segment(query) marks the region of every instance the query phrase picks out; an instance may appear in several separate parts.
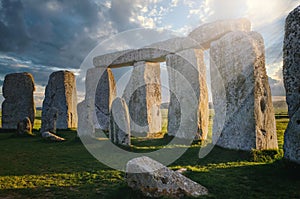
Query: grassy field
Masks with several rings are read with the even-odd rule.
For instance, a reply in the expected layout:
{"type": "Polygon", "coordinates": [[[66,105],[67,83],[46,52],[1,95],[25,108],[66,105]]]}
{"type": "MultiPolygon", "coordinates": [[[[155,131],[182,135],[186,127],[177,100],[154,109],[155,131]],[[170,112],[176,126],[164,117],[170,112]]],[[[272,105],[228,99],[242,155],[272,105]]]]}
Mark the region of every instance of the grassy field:
{"type": "MultiPolygon", "coordinates": [[[[87,151],[76,136],[76,131],[63,131],[58,134],[68,140],[62,143],[52,143],[43,139],[39,136],[33,137],[17,137],[12,133],[6,133],[0,134],[0,198],[129,198],[144,198],[141,194],[128,188],[124,180],[124,173],[113,170],[102,164],[92,157],[87,151]]],[[[282,151],[249,152],[226,150],[215,147],[211,153],[203,159],[198,158],[200,144],[194,143],[181,158],[168,167],[172,169],[187,168],[186,176],[208,188],[210,195],[202,198],[300,198],[300,167],[282,160],[282,151]]],[[[131,150],[137,152],[143,150],[149,151],[160,148],[168,142],[168,138],[152,139],[136,139],[132,140],[134,146],[131,150]]],[[[276,114],[279,145],[281,150],[283,143],[283,134],[288,122],[285,111],[276,114]]],[[[37,120],[35,128],[39,128],[37,120]]]]}

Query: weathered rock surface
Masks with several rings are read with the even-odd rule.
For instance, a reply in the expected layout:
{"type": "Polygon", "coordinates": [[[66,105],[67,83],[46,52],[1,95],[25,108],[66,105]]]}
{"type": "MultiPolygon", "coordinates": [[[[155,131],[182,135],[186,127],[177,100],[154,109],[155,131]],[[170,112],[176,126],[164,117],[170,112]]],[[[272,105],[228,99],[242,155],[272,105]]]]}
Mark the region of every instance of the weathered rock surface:
{"type": "Polygon", "coordinates": [[[43,132],[48,131],[52,133],[56,133],[56,124],[58,116],[58,109],[54,107],[52,107],[46,112],[48,113],[43,116],[45,117],[42,117],[42,125],[43,123],[41,130],[39,131],[43,132]]]}
{"type": "Polygon", "coordinates": [[[106,69],[102,74],[97,86],[95,99],[96,113],[99,125],[100,125],[100,129],[107,131],[109,130],[109,118],[111,105],[116,96],[115,80],[112,72],[111,69],[106,69]]]}
{"type": "Polygon", "coordinates": [[[222,20],[221,20],[210,23],[205,24],[197,28],[190,33],[189,36],[191,38],[198,42],[201,46],[203,50],[210,48],[210,44],[214,41],[218,40],[219,39],[223,36],[230,32],[237,31],[242,31],[247,32],[251,30],[251,22],[244,18],[240,18],[242,19],[222,20]]]}
{"type": "Polygon", "coordinates": [[[96,110],[92,110],[91,106],[89,106],[88,102],[85,100],[77,104],[78,118],[78,127],[77,131],[79,136],[91,136],[95,135],[95,126],[93,118],[93,114],[95,111],[96,110]]]}
{"type": "Polygon", "coordinates": [[[77,127],[77,96],[75,76],[72,72],[66,71],[59,71],[51,74],[49,78],[48,84],[46,88],[45,94],[45,98],[43,102],[42,117],[42,123],[41,132],[48,129],[45,127],[51,126],[53,122],[51,118],[53,118],[53,108],[57,109],[58,113],[57,114],[56,127],[59,129],[64,129],[73,128],[77,127]]]}
{"type": "Polygon", "coordinates": [[[163,62],[166,60],[166,56],[171,53],[174,53],[188,49],[200,49],[204,50],[210,48],[210,43],[220,38],[226,34],[232,31],[251,31],[251,23],[246,19],[236,19],[234,20],[226,20],[218,21],[202,25],[191,32],[188,37],[183,37],[173,38],[162,42],[158,42],[150,45],[143,48],[139,49],[126,50],[114,53],[105,54],[94,58],[93,62],[96,67],[108,67],[115,68],[127,66],[132,66],[136,62],[142,61],[153,62],[163,62]]]}
{"type": "Polygon", "coordinates": [[[84,101],[83,101],[77,105],[78,115],[78,129],[77,129],[79,136],[95,136],[95,129],[99,124],[96,114],[95,98],[97,87],[97,86],[102,75],[104,73],[106,69],[104,68],[92,68],[87,71],[86,76],[85,86],[86,88],[86,92],[84,101]]]}
{"type": "Polygon", "coordinates": [[[27,117],[25,118],[21,121],[18,123],[17,128],[17,133],[20,135],[32,135],[32,125],[30,119],[27,117]]]}
{"type": "Polygon", "coordinates": [[[143,192],[143,194],[149,197],[162,197],[164,196],[174,198],[181,198],[185,196],[196,197],[203,195],[207,195],[208,191],[205,187],[187,178],[178,172],[173,171],[169,169],[160,163],[149,158],[144,156],[145,157],[136,158],[129,161],[126,166],[126,179],[129,186],[135,190],[139,190],[143,192]]]}
{"type": "Polygon", "coordinates": [[[227,34],[218,41],[212,43],[210,51],[211,63],[212,90],[215,113],[213,132],[213,142],[220,146],[225,148],[242,150],[261,149],[277,149],[278,147],[274,113],[271,96],[270,88],[265,66],[264,41],[260,34],[253,32],[233,32],[227,34]],[[221,117],[225,117],[223,126],[221,117]],[[226,99],[221,97],[226,95],[226,99]]]}
{"type": "Polygon", "coordinates": [[[285,32],[284,47],[284,56],[283,71],[284,81],[286,92],[286,99],[288,106],[288,110],[290,121],[287,128],[285,133],[284,144],[284,157],[292,161],[296,162],[300,164],[300,6],[299,6],[291,12],[288,16],[286,20],[285,32]]]}
{"type": "Polygon", "coordinates": [[[162,50],[153,48],[143,48],[139,49],[127,50],[119,52],[115,55],[114,54],[116,53],[111,53],[106,55],[102,55],[94,58],[93,62],[96,67],[104,67],[117,68],[127,66],[131,66],[135,64],[137,62],[145,61],[152,62],[162,62],[165,60],[165,56],[170,53],[166,50],[162,50]],[[119,55],[118,58],[116,55],[119,55]]]}
{"type": "Polygon", "coordinates": [[[2,105],[2,128],[7,129],[16,129],[19,122],[28,116],[32,125],[34,123],[35,113],[35,106],[33,97],[33,93],[35,89],[33,76],[29,73],[15,73],[6,75],[4,81],[2,91],[3,89],[3,96],[5,99],[2,105]]]}
{"type": "Polygon", "coordinates": [[[219,39],[223,36],[230,32],[235,31],[243,31],[247,32],[251,30],[251,22],[244,18],[240,18],[242,19],[221,20],[209,23],[202,25],[195,29],[186,37],[180,37],[174,38],[164,41],[155,43],[148,46],[147,47],[160,49],[168,51],[174,53],[189,49],[198,49],[205,50],[210,48],[210,44],[214,41],[219,39]]]}
{"type": "Polygon", "coordinates": [[[160,63],[138,62],[133,65],[134,66],[131,77],[123,93],[123,97],[128,105],[130,116],[131,131],[137,135],[141,135],[141,133],[156,133],[161,131],[161,114],[160,110],[161,100],[161,92],[160,67],[160,63]]]}
{"type": "Polygon", "coordinates": [[[189,37],[178,37],[170,39],[160,42],[154,43],[150,45],[145,47],[146,48],[150,48],[163,50],[168,52],[168,54],[173,53],[174,53],[188,49],[195,48],[201,48],[201,47],[197,45],[197,41],[189,37]]]}
{"type": "Polygon", "coordinates": [[[197,139],[206,139],[208,131],[209,116],[208,97],[208,89],[206,83],[206,67],[204,63],[204,55],[202,50],[196,49],[191,49],[189,50],[182,51],[176,54],[167,55],[167,61],[169,80],[169,87],[171,91],[170,96],[170,101],[168,115],[168,134],[174,136],[181,138],[188,138],[187,134],[194,134],[197,139]],[[181,109],[192,114],[183,115],[181,109]],[[192,102],[189,98],[194,96],[196,103],[192,102]],[[184,131],[178,130],[181,124],[184,131]],[[191,87],[193,93],[189,93],[189,87],[191,87]]]}
{"type": "Polygon", "coordinates": [[[129,49],[127,50],[119,51],[106,54],[102,55],[100,55],[94,58],[93,61],[94,66],[98,67],[107,68],[109,66],[113,65],[113,61],[114,62],[122,57],[127,53],[134,51],[134,49],[129,49]]]}
{"type": "Polygon", "coordinates": [[[113,101],[110,116],[110,121],[109,136],[112,142],[114,143],[123,145],[128,146],[131,144],[130,139],[130,120],[128,108],[126,103],[124,99],[118,97],[113,101]]]}

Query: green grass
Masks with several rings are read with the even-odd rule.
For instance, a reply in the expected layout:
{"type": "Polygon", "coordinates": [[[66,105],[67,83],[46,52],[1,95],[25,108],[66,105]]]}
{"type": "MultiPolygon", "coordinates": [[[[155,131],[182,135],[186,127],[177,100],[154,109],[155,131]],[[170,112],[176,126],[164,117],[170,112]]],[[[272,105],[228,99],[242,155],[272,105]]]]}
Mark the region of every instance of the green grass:
{"type": "Polygon", "coordinates": [[[41,119],[42,111],[41,110],[37,110],[36,112],[33,128],[35,129],[39,129],[41,126],[41,119]]]}
{"type": "MultiPolygon", "coordinates": [[[[17,137],[12,133],[6,133],[0,134],[0,198],[129,198],[145,198],[139,193],[128,188],[124,180],[124,173],[112,169],[100,163],[89,154],[76,135],[76,131],[63,131],[58,134],[68,140],[62,143],[54,143],[44,140],[40,136],[30,137],[17,137]]],[[[186,176],[208,188],[210,195],[202,198],[300,198],[300,167],[282,160],[282,150],[278,151],[248,152],[227,150],[215,147],[209,155],[202,159],[198,158],[200,144],[194,143],[181,158],[168,167],[174,169],[187,168],[186,176]]],[[[130,150],[136,152],[148,152],[159,149],[170,141],[169,137],[153,139],[136,138],[132,140],[133,146],[130,150]]],[[[279,146],[282,149],[284,129],[287,127],[288,118],[277,119],[279,146]]],[[[36,124],[34,128],[40,128],[36,124]]]]}

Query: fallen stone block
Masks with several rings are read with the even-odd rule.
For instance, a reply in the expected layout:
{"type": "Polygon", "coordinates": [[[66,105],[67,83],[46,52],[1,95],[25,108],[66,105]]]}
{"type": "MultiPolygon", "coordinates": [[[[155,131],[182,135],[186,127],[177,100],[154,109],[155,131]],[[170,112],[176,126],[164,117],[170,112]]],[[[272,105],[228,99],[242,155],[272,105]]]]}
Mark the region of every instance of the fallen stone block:
{"type": "Polygon", "coordinates": [[[185,196],[196,197],[208,194],[208,190],[203,186],[193,181],[179,173],[169,169],[160,163],[148,157],[143,156],[138,158],[133,159],[128,162],[126,168],[126,179],[128,186],[136,190],[140,190],[145,196],[152,197],[160,197],[181,198],[185,196]]]}

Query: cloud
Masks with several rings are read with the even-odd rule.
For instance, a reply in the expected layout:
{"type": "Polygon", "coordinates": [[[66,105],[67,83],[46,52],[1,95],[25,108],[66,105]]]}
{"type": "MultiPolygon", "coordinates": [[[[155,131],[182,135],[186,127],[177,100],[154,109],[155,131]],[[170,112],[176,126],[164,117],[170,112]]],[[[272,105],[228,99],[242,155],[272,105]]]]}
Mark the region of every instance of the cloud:
{"type": "Polygon", "coordinates": [[[221,0],[223,1],[217,0],[207,0],[206,2],[206,6],[210,11],[212,14],[209,16],[208,17],[209,20],[218,20],[222,19],[235,18],[241,16],[246,12],[247,8],[245,1],[237,0],[221,0]]]}
{"type": "Polygon", "coordinates": [[[137,23],[135,21],[135,15],[138,8],[139,1],[137,0],[132,0],[134,1],[128,0],[112,0],[111,3],[111,8],[109,11],[109,12],[111,19],[115,22],[117,30],[119,31],[123,31],[125,30],[139,27],[137,23]]]}
{"type": "Polygon", "coordinates": [[[37,1],[35,0],[0,0],[0,78],[4,79],[5,75],[10,73],[29,72],[33,74],[37,86],[46,86],[50,73],[60,70],[70,70],[74,72],[78,72],[79,66],[86,56],[97,44],[100,40],[116,33],[116,29],[112,26],[118,26],[111,19],[109,15],[109,8],[100,3],[96,4],[93,0],[87,0],[83,1],[79,0],[66,1],[54,0],[37,1]]]}
{"type": "Polygon", "coordinates": [[[24,13],[24,9],[23,4],[19,1],[1,1],[1,12],[0,31],[0,38],[6,38],[0,40],[0,49],[6,51],[23,51],[25,47],[27,47],[29,43],[29,37],[26,31],[24,18],[23,17],[24,13]]]}
{"type": "MultiPolygon", "coordinates": [[[[15,57],[32,61],[32,68],[36,65],[43,65],[46,67],[55,67],[63,69],[68,68],[78,68],[85,57],[100,41],[105,39],[110,36],[129,29],[145,27],[150,28],[154,28],[160,19],[159,17],[167,11],[162,6],[158,7],[156,4],[161,0],[149,0],[145,1],[141,0],[121,0],[103,1],[104,4],[90,0],[83,1],[79,0],[68,1],[52,0],[39,1],[33,0],[0,0],[1,4],[0,9],[0,53],[4,54],[9,53],[11,57],[15,57]],[[155,16],[149,15],[151,13],[156,13],[155,16]]],[[[177,2],[173,0],[171,5],[176,6],[177,2]]]]}
{"type": "Polygon", "coordinates": [[[168,6],[157,6],[158,3],[162,2],[162,0],[112,0],[111,3],[109,12],[111,20],[115,23],[115,28],[120,32],[131,29],[144,27],[145,28],[155,28],[157,23],[159,23],[162,15],[167,14],[172,7],[176,7],[178,2],[177,0],[173,0],[166,5],[168,6]]]}
{"type": "Polygon", "coordinates": [[[31,60],[36,64],[48,66],[53,66],[63,68],[78,68],[83,59],[86,55],[97,43],[98,37],[110,35],[114,30],[110,25],[106,11],[104,6],[100,7],[91,0],[82,1],[78,0],[70,1],[47,0],[43,1],[27,0],[7,0],[2,2],[0,22],[1,30],[0,32],[1,38],[7,38],[0,40],[0,52],[12,52],[20,56],[26,57],[31,60]]]}
{"type": "Polygon", "coordinates": [[[283,57],[283,43],[285,31],[284,32],[285,22],[285,17],[282,17],[262,27],[257,28],[257,31],[261,33],[263,36],[265,40],[266,48],[267,60],[268,64],[281,62],[283,57]]]}
{"type": "Polygon", "coordinates": [[[299,1],[295,0],[247,0],[246,3],[247,7],[247,11],[246,16],[251,19],[251,20],[255,26],[264,26],[265,24],[269,24],[280,19],[282,16],[286,16],[291,9],[295,7],[299,4],[299,1]]]}
{"type": "Polygon", "coordinates": [[[285,96],[286,94],[284,86],[282,82],[283,81],[272,79],[274,78],[269,77],[269,82],[271,90],[272,96],[285,96]]]}
{"type": "MultiPolygon", "coordinates": [[[[4,74],[2,78],[4,79],[4,75],[10,73],[15,73],[28,72],[32,74],[35,80],[35,83],[39,85],[45,86],[48,80],[49,75],[54,72],[62,69],[60,68],[54,67],[35,64],[30,60],[26,60],[22,57],[18,57],[15,55],[12,56],[0,54],[0,74],[4,74]]],[[[64,69],[72,71],[75,73],[79,70],[78,69],[70,68],[64,68],[64,69]]]]}
{"type": "Polygon", "coordinates": [[[264,25],[272,23],[287,15],[290,10],[300,3],[296,0],[263,0],[265,1],[257,0],[247,0],[243,1],[239,0],[222,0],[224,1],[216,0],[205,0],[205,6],[208,11],[207,13],[211,13],[206,16],[206,21],[235,18],[245,17],[251,20],[253,26],[256,27],[264,26],[264,25]]]}
{"type": "MultiPolygon", "coordinates": [[[[283,71],[282,67],[281,66],[275,74],[275,76],[279,81],[280,79],[283,83],[283,71]]],[[[282,66],[284,64],[280,65],[282,66]]]]}
{"type": "MultiPolygon", "coordinates": [[[[190,8],[196,8],[196,6],[197,6],[199,2],[201,2],[202,1],[198,1],[198,2],[193,0],[183,0],[183,5],[184,5],[190,8]]],[[[203,2],[205,2],[204,0],[203,2]]]]}
{"type": "MultiPolygon", "coordinates": [[[[254,23],[254,28],[264,36],[266,45],[268,72],[275,79],[275,72],[279,70],[278,66],[271,68],[272,64],[282,62],[282,44],[284,32],[284,19],[288,12],[298,4],[298,0],[244,0],[202,0],[198,1],[192,0],[171,0],[167,1],[159,0],[76,0],[69,1],[55,0],[38,1],[34,0],[0,0],[0,79],[3,79],[5,74],[16,72],[29,72],[33,74],[37,84],[41,86],[46,85],[50,74],[56,70],[68,69],[77,72],[81,63],[87,55],[97,44],[114,35],[135,28],[171,28],[185,34],[205,22],[210,22],[216,19],[221,19],[241,17],[248,17],[254,23]]],[[[132,35],[131,44],[121,41],[113,46],[108,44],[104,50],[123,49],[130,45],[137,46],[142,43],[137,44],[139,40],[138,35],[132,35]]],[[[144,42],[152,42],[154,35],[146,36],[150,38],[144,42]]],[[[161,35],[161,40],[165,37],[161,35]]]]}

